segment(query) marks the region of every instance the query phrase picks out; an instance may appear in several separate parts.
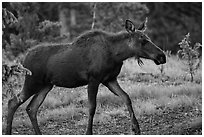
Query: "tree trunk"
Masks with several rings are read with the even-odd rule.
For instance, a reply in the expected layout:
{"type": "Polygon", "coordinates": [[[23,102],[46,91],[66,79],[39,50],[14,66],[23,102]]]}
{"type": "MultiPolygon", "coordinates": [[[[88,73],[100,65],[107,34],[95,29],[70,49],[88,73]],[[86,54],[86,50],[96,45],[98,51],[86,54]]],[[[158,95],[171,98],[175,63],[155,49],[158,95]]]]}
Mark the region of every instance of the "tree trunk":
{"type": "Polygon", "coordinates": [[[59,7],[59,19],[61,23],[61,27],[60,34],[62,36],[66,35],[69,40],[70,38],[69,26],[67,22],[67,18],[66,14],[67,16],[66,12],[67,14],[67,9],[66,8],[60,9],[59,7]]]}
{"type": "Polygon", "coordinates": [[[76,13],[75,9],[71,9],[70,12],[70,18],[71,26],[75,26],[76,24],[76,13]]]}
{"type": "Polygon", "coordinates": [[[96,21],[96,3],[94,3],[93,10],[93,19],[91,29],[95,29],[94,28],[96,21]]]}

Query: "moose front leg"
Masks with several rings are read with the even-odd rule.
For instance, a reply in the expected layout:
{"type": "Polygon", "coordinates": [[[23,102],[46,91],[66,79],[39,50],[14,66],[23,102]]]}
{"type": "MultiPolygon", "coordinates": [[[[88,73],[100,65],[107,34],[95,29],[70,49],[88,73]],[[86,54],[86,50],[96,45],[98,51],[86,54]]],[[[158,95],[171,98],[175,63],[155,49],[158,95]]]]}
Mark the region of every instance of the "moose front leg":
{"type": "Polygon", "coordinates": [[[113,81],[105,83],[104,85],[107,87],[108,87],[109,90],[115,94],[121,97],[125,102],[127,106],[130,116],[132,124],[132,130],[134,134],[140,134],[140,130],[139,125],[135,116],[134,113],[132,106],[132,105],[129,95],[125,92],[123,90],[119,85],[117,81],[118,80],[113,80],[113,81]]]}
{"type": "Polygon", "coordinates": [[[93,80],[91,80],[88,85],[88,98],[89,108],[89,112],[88,125],[86,133],[88,135],[92,135],[92,134],[93,118],[95,114],[96,106],[96,98],[97,96],[99,83],[93,80]]]}

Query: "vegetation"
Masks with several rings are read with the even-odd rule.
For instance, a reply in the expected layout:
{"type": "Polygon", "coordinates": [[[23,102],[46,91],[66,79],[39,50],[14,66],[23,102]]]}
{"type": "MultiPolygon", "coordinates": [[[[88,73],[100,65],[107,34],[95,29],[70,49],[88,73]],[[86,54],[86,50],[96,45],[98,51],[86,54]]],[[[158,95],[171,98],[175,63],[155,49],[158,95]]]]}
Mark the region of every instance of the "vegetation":
{"type": "MultiPolygon", "coordinates": [[[[22,62],[28,49],[40,43],[45,43],[70,42],[81,33],[87,30],[94,29],[101,29],[113,32],[117,32],[123,30],[123,23],[125,19],[131,19],[137,24],[144,20],[147,15],[149,17],[148,28],[147,32],[153,41],[163,49],[165,50],[167,57],[167,63],[161,66],[156,66],[152,61],[148,60],[142,59],[144,65],[138,66],[136,59],[130,59],[125,62],[119,77],[119,82],[122,88],[130,95],[136,115],[141,126],[142,134],[202,134],[201,129],[189,130],[190,129],[195,129],[192,123],[198,121],[197,125],[201,124],[202,110],[202,76],[201,47],[202,7],[202,3],[116,3],[48,3],[2,2],[3,29],[2,58],[3,63],[2,68],[3,83],[2,90],[2,131],[4,135],[6,124],[7,104],[9,99],[20,91],[23,85],[24,79],[24,73],[29,73],[29,70],[21,71],[25,69],[18,64],[22,62]],[[182,41],[182,38],[188,31],[191,35],[191,42],[188,34],[182,41]],[[174,55],[178,50],[180,54],[180,58],[174,55]],[[191,76],[189,78],[186,72],[191,76]]],[[[68,89],[56,87],[49,93],[39,110],[38,117],[43,134],[84,134],[88,117],[88,110],[86,86],[73,89],[68,89]]],[[[128,112],[123,101],[118,97],[109,92],[102,84],[99,89],[97,109],[96,115],[94,121],[94,134],[130,134],[130,124],[128,112]]],[[[33,134],[31,124],[26,113],[25,108],[29,101],[18,108],[13,124],[13,134],[33,134]]]]}
{"type": "Polygon", "coordinates": [[[199,57],[199,53],[198,50],[201,46],[201,44],[200,43],[196,43],[192,48],[190,45],[190,34],[188,33],[182,41],[182,42],[179,43],[181,50],[178,51],[178,54],[180,54],[183,60],[184,59],[185,59],[187,63],[186,62],[187,68],[187,72],[190,74],[191,78],[191,82],[193,82],[193,80],[195,72],[198,68],[200,66],[201,60],[199,57]]]}
{"type": "Polygon", "coordinates": [[[41,42],[70,42],[81,33],[92,28],[93,18],[94,17],[94,28],[115,32],[122,31],[124,20],[129,19],[133,20],[137,26],[147,17],[149,17],[148,28],[148,32],[150,36],[158,46],[159,45],[162,49],[172,51],[175,55],[180,47],[177,46],[184,34],[191,33],[191,40],[193,45],[197,42],[202,43],[202,32],[200,28],[202,27],[202,2],[170,3],[153,3],[155,2],[147,3],[77,3],[41,3],[37,2],[33,3],[20,2],[22,3],[14,2],[3,2],[2,7],[6,9],[14,15],[18,20],[18,22],[11,26],[5,26],[9,29],[5,34],[11,39],[11,43],[4,42],[3,46],[6,51],[11,51],[16,56],[24,52],[29,48],[41,42]],[[45,28],[50,28],[46,33],[42,33],[43,24],[45,28]],[[13,32],[18,30],[18,34],[13,32]],[[12,32],[9,28],[12,28],[12,32]],[[95,17],[93,15],[95,12],[95,17]]]}
{"type": "Polygon", "coordinates": [[[150,29],[151,29],[151,38],[155,40],[155,44],[160,45],[161,48],[165,50],[170,50],[174,54],[176,54],[179,49],[178,43],[180,42],[184,35],[190,32],[191,36],[191,41],[193,45],[198,42],[201,43],[202,41],[202,30],[201,32],[202,24],[202,15],[201,11],[202,7],[201,3],[197,2],[158,2],[154,3],[150,2],[152,3],[146,3],[147,7],[148,7],[150,12],[148,14],[151,23],[148,24],[150,29]]]}
{"type": "MultiPolygon", "coordinates": [[[[159,66],[156,66],[151,60],[143,60],[144,64],[143,66],[139,67],[136,60],[132,59],[125,61],[121,72],[119,76],[119,82],[122,88],[130,95],[136,115],[141,125],[142,134],[201,134],[200,130],[191,133],[187,129],[191,126],[191,122],[202,116],[202,102],[201,67],[195,72],[194,83],[190,82],[190,79],[185,78],[186,73],[183,68],[186,68],[182,61],[175,56],[170,56],[164,67],[165,69],[165,75],[160,74],[159,66]],[[182,133],[183,130],[187,130],[186,132],[182,133]],[[150,69],[149,66],[153,66],[150,69]]],[[[69,89],[56,87],[49,93],[41,107],[38,114],[38,118],[43,134],[84,134],[88,118],[88,110],[86,86],[77,88],[69,89]],[[60,129],[57,133],[55,129],[60,129]]],[[[94,130],[95,134],[130,134],[130,124],[128,114],[125,103],[120,98],[112,94],[108,89],[101,85],[99,88],[98,100],[96,116],[94,120],[94,130]]],[[[33,134],[31,124],[26,113],[25,108],[29,101],[28,101],[18,109],[14,119],[14,124],[13,126],[14,134],[33,134]],[[28,132],[24,131],[29,128],[28,132]]],[[[5,130],[7,108],[7,103],[10,96],[3,98],[3,112],[3,134],[5,130]]],[[[14,93],[20,92],[23,82],[22,76],[18,78],[18,86],[13,87],[14,93]]],[[[4,88],[2,92],[6,92],[4,88]]]]}

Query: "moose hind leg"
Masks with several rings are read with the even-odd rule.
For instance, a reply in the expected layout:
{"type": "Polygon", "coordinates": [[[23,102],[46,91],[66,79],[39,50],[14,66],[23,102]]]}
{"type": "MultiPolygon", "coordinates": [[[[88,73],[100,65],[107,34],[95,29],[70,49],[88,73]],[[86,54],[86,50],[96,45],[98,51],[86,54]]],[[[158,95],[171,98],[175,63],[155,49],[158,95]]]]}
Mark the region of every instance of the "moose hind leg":
{"type": "Polygon", "coordinates": [[[126,104],[127,107],[129,112],[132,124],[132,130],[134,134],[140,134],[140,130],[138,122],[134,114],[133,107],[132,109],[132,104],[130,98],[128,94],[122,90],[122,89],[119,85],[117,81],[118,80],[116,80],[103,84],[108,87],[110,91],[116,94],[122,98],[126,104]]]}
{"type": "Polygon", "coordinates": [[[48,86],[46,87],[41,90],[36,94],[34,96],[31,101],[28,105],[26,109],[27,112],[33,126],[35,133],[35,134],[40,135],[42,134],[39,128],[37,118],[37,113],[38,109],[43,102],[47,94],[52,88],[52,86],[48,86]]]}
{"type": "Polygon", "coordinates": [[[8,101],[8,108],[7,121],[7,125],[6,132],[7,136],[9,134],[11,134],[12,129],[12,125],[13,117],[18,107],[22,104],[29,98],[31,98],[29,97],[33,95],[32,94],[28,94],[27,90],[26,89],[28,88],[25,88],[25,85],[21,92],[8,101]]]}

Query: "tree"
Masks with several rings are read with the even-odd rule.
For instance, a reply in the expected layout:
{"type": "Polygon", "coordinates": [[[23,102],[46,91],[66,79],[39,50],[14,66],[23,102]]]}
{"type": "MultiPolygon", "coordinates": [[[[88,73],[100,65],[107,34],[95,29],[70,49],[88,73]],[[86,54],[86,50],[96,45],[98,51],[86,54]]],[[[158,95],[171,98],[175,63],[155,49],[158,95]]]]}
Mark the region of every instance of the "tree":
{"type": "Polygon", "coordinates": [[[39,2],[35,3],[29,2],[20,2],[22,3],[14,2],[4,3],[4,5],[10,5],[10,9],[15,9],[15,13],[17,16],[18,22],[16,26],[20,34],[11,37],[11,46],[6,50],[10,50],[14,56],[18,56],[18,54],[24,52],[29,48],[41,42],[56,42],[71,41],[80,34],[87,30],[89,30],[92,28],[93,16],[93,4],[98,5],[94,8],[95,14],[94,29],[100,29],[109,31],[113,32],[117,32],[123,29],[123,26],[122,26],[126,19],[130,19],[139,25],[140,22],[144,19],[144,15],[149,11],[145,5],[146,4],[136,3],[88,3],[84,2],[78,3],[71,2],[61,3],[43,3],[39,2]]]}
{"type": "Polygon", "coordinates": [[[145,16],[144,15],[148,13],[148,9],[145,4],[137,3],[97,3],[96,18],[96,28],[98,28],[109,31],[116,32],[122,30],[124,26],[123,26],[126,19],[130,19],[137,25],[139,25],[145,18],[145,16]]]}
{"type": "Polygon", "coordinates": [[[194,44],[197,42],[202,42],[202,3],[200,2],[170,2],[158,2],[160,3],[155,2],[151,3],[145,3],[149,9],[149,13],[146,15],[150,17],[149,27],[151,30],[151,36],[155,43],[165,50],[171,50],[175,55],[179,49],[179,48],[178,44],[183,35],[188,33],[189,32],[191,33],[192,43],[194,44]]]}
{"type": "Polygon", "coordinates": [[[5,43],[6,41],[9,45],[10,43],[11,45],[10,34],[14,33],[12,34],[18,34],[18,32],[15,26],[15,22],[16,23],[18,22],[17,18],[13,15],[13,13],[9,11],[5,8],[3,8],[2,11],[2,32],[3,36],[2,34],[3,42],[3,48],[5,48],[6,43],[5,43]]]}

